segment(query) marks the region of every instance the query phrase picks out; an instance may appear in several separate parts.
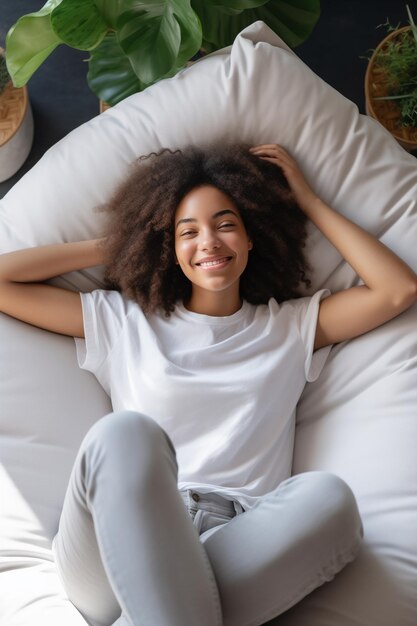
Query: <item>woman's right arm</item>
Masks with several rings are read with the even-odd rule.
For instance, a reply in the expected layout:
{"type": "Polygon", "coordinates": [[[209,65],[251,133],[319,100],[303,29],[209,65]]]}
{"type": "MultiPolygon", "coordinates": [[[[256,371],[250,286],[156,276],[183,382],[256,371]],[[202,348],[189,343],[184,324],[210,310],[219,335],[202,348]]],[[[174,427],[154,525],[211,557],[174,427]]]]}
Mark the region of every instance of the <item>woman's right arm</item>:
{"type": "Polygon", "coordinates": [[[59,244],[54,244],[20,250],[0,255],[0,311],[20,320],[50,331],[75,337],[84,337],[84,332],[81,299],[79,293],[38,282],[73,271],[104,264],[104,256],[103,249],[98,247],[99,239],[59,244]]]}

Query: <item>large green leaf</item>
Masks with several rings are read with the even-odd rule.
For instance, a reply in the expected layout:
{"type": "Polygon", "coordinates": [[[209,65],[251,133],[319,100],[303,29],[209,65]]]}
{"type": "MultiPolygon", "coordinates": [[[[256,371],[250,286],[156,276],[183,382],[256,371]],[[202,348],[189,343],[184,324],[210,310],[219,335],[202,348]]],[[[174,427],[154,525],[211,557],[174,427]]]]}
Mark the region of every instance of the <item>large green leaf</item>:
{"type": "Polygon", "coordinates": [[[258,7],[267,3],[270,0],[206,0],[206,4],[210,5],[215,6],[223,10],[228,11],[228,9],[232,9],[236,12],[240,12],[247,9],[252,8],[258,7]]]}
{"type": "Polygon", "coordinates": [[[61,42],[51,26],[50,17],[51,13],[63,0],[49,0],[39,11],[22,16],[9,30],[6,37],[6,60],[8,71],[15,87],[21,87],[26,84],[33,74],[51,53],[61,42]]]}
{"type": "Polygon", "coordinates": [[[174,76],[185,67],[187,63],[181,64],[177,63],[164,75],[149,83],[143,83],[136,75],[128,58],[120,47],[115,33],[108,33],[99,46],[92,51],[89,61],[89,69],[87,75],[87,79],[90,89],[102,100],[113,106],[128,96],[141,91],[160,80],[174,76]]]}
{"type": "Polygon", "coordinates": [[[174,14],[173,3],[169,0],[120,0],[120,13],[117,23],[118,40],[121,47],[129,58],[135,72],[143,83],[149,83],[171,69],[177,59],[181,43],[181,28],[174,14]]]}
{"type": "Polygon", "coordinates": [[[89,69],[87,75],[87,80],[90,88],[100,99],[112,105],[116,104],[131,94],[141,91],[146,87],[140,80],[133,70],[132,66],[129,59],[121,48],[114,32],[110,32],[92,52],[89,61],[89,69]]]}
{"type": "Polygon", "coordinates": [[[320,12],[320,0],[270,0],[265,4],[255,9],[248,9],[238,14],[225,16],[220,7],[210,4],[205,0],[192,0],[192,6],[198,14],[203,25],[203,47],[207,52],[230,45],[242,30],[257,20],[262,20],[273,30],[291,47],[295,47],[304,41],[310,33],[319,18],[320,12]]]}
{"type": "Polygon", "coordinates": [[[180,26],[181,32],[181,43],[177,58],[173,67],[177,68],[182,67],[197,53],[201,46],[202,40],[202,26],[199,18],[191,6],[191,0],[171,0],[174,10],[175,16],[180,26]]]}
{"type": "Polygon", "coordinates": [[[94,0],[62,0],[58,6],[53,11],[50,17],[52,26],[55,32],[62,42],[74,48],[82,50],[91,50],[97,46],[103,39],[107,31],[108,27],[97,7],[94,0]]]}
{"type": "Polygon", "coordinates": [[[106,22],[109,28],[115,30],[116,28],[117,19],[119,14],[119,2],[115,2],[115,0],[94,0],[97,7],[102,17],[106,22]]]}
{"type": "Polygon", "coordinates": [[[207,0],[204,4],[208,6],[208,8],[212,7],[218,10],[219,14],[223,13],[227,15],[236,15],[241,13],[246,9],[252,8],[256,8],[267,3],[270,0],[207,0]]]}

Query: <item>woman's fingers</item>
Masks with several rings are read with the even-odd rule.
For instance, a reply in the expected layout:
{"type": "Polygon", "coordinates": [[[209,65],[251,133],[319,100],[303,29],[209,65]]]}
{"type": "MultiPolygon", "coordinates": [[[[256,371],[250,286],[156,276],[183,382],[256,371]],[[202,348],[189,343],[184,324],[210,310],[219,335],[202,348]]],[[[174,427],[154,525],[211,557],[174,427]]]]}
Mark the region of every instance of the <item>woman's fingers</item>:
{"type": "Polygon", "coordinates": [[[278,144],[261,144],[257,146],[254,146],[250,149],[263,148],[280,148],[284,149],[278,144]]]}
{"type": "Polygon", "coordinates": [[[271,151],[271,150],[277,153],[284,154],[288,154],[285,149],[277,144],[262,144],[264,145],[254,146],[250,148],[250,151],[256,152],[261,151],[271,151]]]}
{"type": "Polygon", "coordinates": [[[262,157],[271,157],[276,160],[276,162],[284,164],[290,167],[294,166],[295,162],[290,156],[282,147],[275,144],[269,145],[256,146],[250,149],[250,152],[255,156],[262,157]]]}
{"type": "Polygon", "coordinates": [[[300,206],[307,200],[315,195],[309,186],[297,164],[296,160],[291,157],[282,147],[277,144],[267,144],[252,147],[249,151],[260,159],[267,160],[281,168],[300,206]]]}
{"type": "Polygon", "coordinates": [[[292,158],[286,150],[277,144],[263,144],[265,145],[254,146],[248,150],[254,155],[280,165],[284,170],[286,174],[292,170],[297,170],[298,168],[296,161],[292,158]]]}
{"type": "Polygon", "coordinates": [[[263,160],[267,160],[274,164],[276,164],[277,160],[273,158],[266,157],[260,156],[259,158],[263,160]]]}
{"type": "Polygon", "coordinates": [[[257,146],[250,149],[251,152],[255,154],[263,154],[261,153],[267,154],[271,156],[275,156],[288,159],[290,162],[292,159],[288,152],[285,149],[278,145],[263,145],[261,146],[257,146]]]}

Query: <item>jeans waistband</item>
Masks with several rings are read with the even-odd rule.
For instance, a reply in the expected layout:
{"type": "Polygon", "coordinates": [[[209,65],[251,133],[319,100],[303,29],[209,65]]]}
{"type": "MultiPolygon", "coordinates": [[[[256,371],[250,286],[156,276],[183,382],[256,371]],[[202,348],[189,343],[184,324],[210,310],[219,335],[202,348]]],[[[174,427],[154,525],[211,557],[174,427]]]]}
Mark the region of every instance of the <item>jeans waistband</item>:
{"type": "Polygon", "coordinates": [[[219,495],[213,492],[205,493],[201,493],[193,489],[186,489],[179,491],[184,501],[187,506],[194,504],[198,506],[199,503],[214,503],[220,506],[233,515],[244,512],[244,510],[240,503],[235,500],[230,500],[219,495]]]}

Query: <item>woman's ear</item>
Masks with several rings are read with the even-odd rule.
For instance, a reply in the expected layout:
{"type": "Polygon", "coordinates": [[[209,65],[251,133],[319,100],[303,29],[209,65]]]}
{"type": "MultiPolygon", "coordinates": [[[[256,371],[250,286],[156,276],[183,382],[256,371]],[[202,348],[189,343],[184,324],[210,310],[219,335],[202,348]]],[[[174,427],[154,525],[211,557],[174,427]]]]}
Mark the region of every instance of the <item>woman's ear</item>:
{"type": "Polygon", "coordinates": [[[252,250],[253,248],[253,243],[250,239],[248,242],[249,246],[248,250],[252,250]]]}

